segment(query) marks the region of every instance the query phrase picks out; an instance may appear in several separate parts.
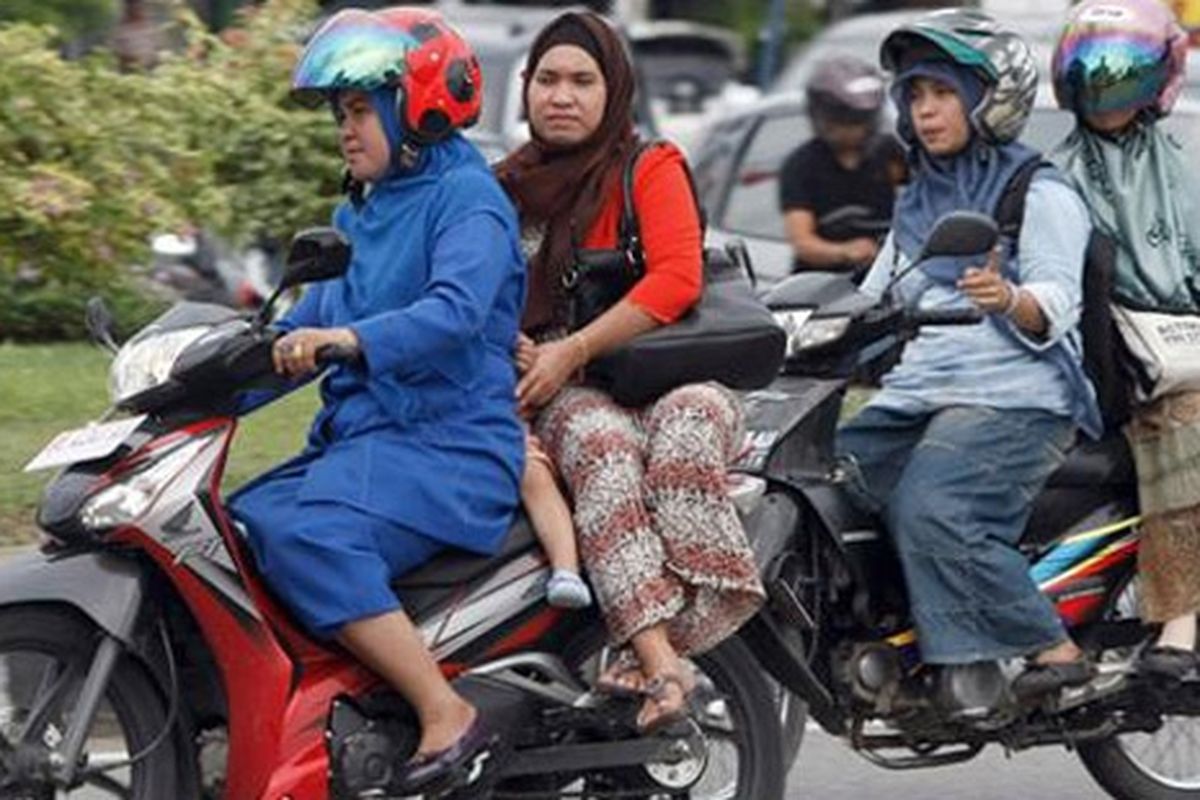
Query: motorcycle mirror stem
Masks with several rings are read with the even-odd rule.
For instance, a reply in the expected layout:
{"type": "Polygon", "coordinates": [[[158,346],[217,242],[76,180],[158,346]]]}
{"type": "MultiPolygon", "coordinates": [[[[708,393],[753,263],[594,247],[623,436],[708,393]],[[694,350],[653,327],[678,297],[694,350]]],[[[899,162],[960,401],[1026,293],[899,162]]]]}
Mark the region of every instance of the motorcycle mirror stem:
{"type": "Polygon", "coordinates": [[[85,313],[85,325],[93,342],[113,354],[118,353],[119,347],[114,335],[115,323],[112,313],[101,296],[93,296],[86,302],[85,313]]]}
{"type": "Polygon", "coordinates": [[[904,277],[925,262],[936,257],[984,256],[992,250],[999,237],[999,229],[994,219],[986,214],[970,211],[953,211],[939,218],[916,259],[892,277],[883,291],[883,297],[890,299],[893,287],[904,277]]]}
{"type": "Polygon", "coordinates": [[[349,267],[352,253],[350,244],[339,231],[331,227],[316,227],[302,230],[293,237],[284,265],[284,273],[278,286],[266,300],[255,317],[253,325],[259,331],[269,322],[272,308],[283,292],[301,284],[328,280],[342,276],[349,267]]]}

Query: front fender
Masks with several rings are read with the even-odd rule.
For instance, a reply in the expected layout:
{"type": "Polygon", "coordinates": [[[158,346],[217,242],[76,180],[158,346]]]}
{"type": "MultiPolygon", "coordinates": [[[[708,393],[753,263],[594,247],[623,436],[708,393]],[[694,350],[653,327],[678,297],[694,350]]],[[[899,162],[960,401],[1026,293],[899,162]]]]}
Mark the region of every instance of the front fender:
{"type": "Polygon", "coordinates": [[[74,607],[105,631],[129,647],[133,647],[139,614],[145,594],[145,577],[143,568],[134,561],[108,553],[88,551],[46,555],[40,552],[32,552],[9,559],[0,564],[0,607],[34,603],[62,603],[74,607]]]}

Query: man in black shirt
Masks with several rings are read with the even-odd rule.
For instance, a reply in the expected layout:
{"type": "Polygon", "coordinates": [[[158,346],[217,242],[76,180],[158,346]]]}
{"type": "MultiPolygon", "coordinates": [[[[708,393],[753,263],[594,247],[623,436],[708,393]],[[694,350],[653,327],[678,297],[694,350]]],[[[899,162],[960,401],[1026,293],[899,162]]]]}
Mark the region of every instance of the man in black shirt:
{"type": "Polygon", "coordinates": [[[780,205],[795,256],[794,269],[861,270],[873,263],[879,239],[890,223],[896,187],[906,176],[905,153],[895,137],[878,132],[880,114],[885,99],[883,78],[870,64],[848,56],[834,56],[818,66],[807,86],[808,107],[816,136],[793,152],[783,164],[780,180],[780,205]]]}

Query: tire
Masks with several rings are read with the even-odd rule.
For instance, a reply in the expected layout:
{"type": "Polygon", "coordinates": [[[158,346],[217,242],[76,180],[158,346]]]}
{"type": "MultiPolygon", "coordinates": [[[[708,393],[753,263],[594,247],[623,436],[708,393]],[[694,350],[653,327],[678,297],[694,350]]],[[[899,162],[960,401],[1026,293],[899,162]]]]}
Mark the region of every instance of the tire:
{"type": "MultiPolygon", "coordinates": [[[[1153,734],[1126,734],[1079,745],[1078,754],[1086,769],[1107,793],[1118,800],[1200,800],[1200,751],[1193,745],[1200,733],[1200,717],[1165,717],[1162,728],[1153,734]],[[1153,755],[1169,748],[1169,764],[1179,769],[1180,774],[1168,775],[1160,770],[1160,761],[1153,755]],[[1189,763],[1183,767],[1185,758],[1189,763]]],[[[1127,619],[1136,617],[1137,601],[1137,582],[1133,581],[1122,593],[1107,616],[1111,619],[1127,619]]],[[[1131,652],[1112,655],[1128,658],[1131,652]]]]}
{"type": "MultiPolygon", "coordinates": [[[[100,632],[69,608],[39,605],[0,608],[0,716],[0,736],[14,736],[15,725],[4,725],[5,720],[19,719],[45,691],[41,676],[51,674],[52,665],[80,665],[84,671],[90,664],[100,632]]],[[[118,761],[145,750],[162,732],[167,718],[163,701],[151,677],[137,661],[127,655],[118,660],[83,751],[95,759],[106,755],[118,761]]],[[[181,796],[174,737],[168,736],[151,753],[131,767],[105,774],[66,794],[57,794],[49,784],[0,792],[3,798],[84,797],[127,796],[137,800],[162,800],[181,796]],[[104,781],[115,781],[119,790],[104,781]]],[[[53,711],[47,723],[32,734],[43,741],[54,733],[60,734],[66,729],[62,711],[53,711]]],[[[69,689],[56,692],[55,703],[69,709],[73,692],[69,689]]],[[[82,680],[82,672],[73,686],[76,691],[82,680]]],[[[6,777],[0,773],[0,786],[6,777]]]]}
{"type": "Polygon", "coordinates": [[[775,690],[747,646],[736,638],[731,638],[709,652],[695,659],[696,665],[711,682],[718,695],[723,697],[733,724],[734,738],[739,760],[736,791],[733,795],[723,794],[705,795],[702,790],[703,783],[689,795],[696,800],[731,797],[741,800],[783,800],[787,769],[781,742],[780,713],[775,690]]]}
{"type": "Polygon", "coordinates": [[[800,696],[777,684],[774,685],[777,701],[781,727],[782,757],[785,771],[790,770],[798,757],[806,730],[808,721],[807,705],[800,696]]]}

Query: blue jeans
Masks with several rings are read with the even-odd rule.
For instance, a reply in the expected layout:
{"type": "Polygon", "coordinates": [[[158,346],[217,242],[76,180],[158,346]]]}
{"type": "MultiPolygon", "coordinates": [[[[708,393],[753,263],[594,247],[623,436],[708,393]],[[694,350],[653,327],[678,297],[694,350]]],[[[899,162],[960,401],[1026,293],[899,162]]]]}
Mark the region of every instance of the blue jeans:
{"type": "Polygon", "coordinates": [[[883,516],[896,545],[904,570],[923,659],[928,663],[952,664],[1021,656],[1039,651],[1065,640],[1066,631],[1055,610],[1029,576],[1029,563],[1017,548],[1035,499],[1049,475],[1062,463],[1075,435],[1071,420],[1042,411],[959,406],[918,413],[869,406],[838,431],[837,448],[857,500],[883,516]]]}

